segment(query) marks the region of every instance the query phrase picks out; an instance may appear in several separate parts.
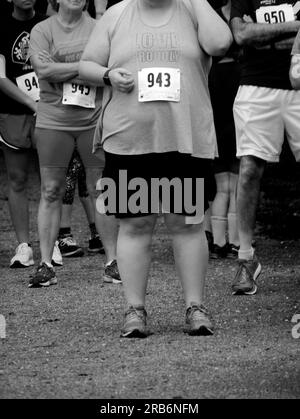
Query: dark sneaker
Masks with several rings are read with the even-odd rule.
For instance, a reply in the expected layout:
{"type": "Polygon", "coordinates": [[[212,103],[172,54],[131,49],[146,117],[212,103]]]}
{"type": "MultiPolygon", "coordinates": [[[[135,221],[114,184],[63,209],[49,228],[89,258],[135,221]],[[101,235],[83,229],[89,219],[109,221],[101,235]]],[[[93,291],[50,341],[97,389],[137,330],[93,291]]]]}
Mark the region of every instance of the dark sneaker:
{"type": "Polygon", "coordinates": [[[59,248],[61,253],[63,257],[80,257],[84,255],[84,251],[83,250],[76,242],[73,238],[72,235],[71,236],[63,237],[64,238],[59,238],[59,248]]]}
{"type": "Polygon", "coordinates": [[[116,260],[113,260],[110,264],[106,265],[104,269],[103,281],[106,283],[108,283],[121,284],[122,282],[122,280],[121,280],[116,260]]]}
{"type": "Polygon", "coordinates": [[[30,279],[28,287],[30,288],[39,287],[48,287],[51,285],[55,285],[57,284],[57,280],[55,272],[53,268],[49,267],[46,263],[42,263],[38,268],[36,272],[30,279]]]}
{"type": "Polygon", "coordinates": [[[213,249],[213,236],[211,232],[209,231],[205,231],[206,236],[208,244],[209,251],[211,252],[213,249]]]}
{"type": "Polygon", "coordinates": [[[146,319],[147,315],[146,311],[143,306],[137,306],[135,307],[131,306],[125,313],[125,318],[123,327],[121,331],[121,337],[126,338],[146,338],[150,334],[146,326],[146,319]]]}
{"type": "Polygon", "coordinates": [[[236,259],[238,258],[239,246],[237,246],[233,244],[229,244],[228,247],[227,254],[227,258],[232,259],[236,259]]]}
{"type": "Polygon", "coordinates": [[[228,253],[228,246],[227,244],[222,247],[216,244],[214,244],[210,253],[210,258],[213,259],[219,259],[226,258],[228,253]]]}
{"type": "Polygon", "coordinates": [[[88,253],[92,253],[91,254],[95,253],[99,253],[104,254],[105,252],[102,242],[99,236],[97,235],[89,240],[88,253]]]}
{"type": "Polygon", "coordinates": [[[258,288],[256,282],[256,281],[259,276],[261,272],[261,265],[257,259],[255,255],[253,260],[239,260],[239,266],[232,287],[233,295],[252,295],[256,294],[258,288]]]}
{"type": "Polygon", "coordinates": [[[194,336],[208,336],[214,334],[214,327],[209,317],[208,311],[202,304],[200,305],[192,301],[190,306],[186,312],[186,325],[189,327],[186,331],[189,335],[194,336]]]}

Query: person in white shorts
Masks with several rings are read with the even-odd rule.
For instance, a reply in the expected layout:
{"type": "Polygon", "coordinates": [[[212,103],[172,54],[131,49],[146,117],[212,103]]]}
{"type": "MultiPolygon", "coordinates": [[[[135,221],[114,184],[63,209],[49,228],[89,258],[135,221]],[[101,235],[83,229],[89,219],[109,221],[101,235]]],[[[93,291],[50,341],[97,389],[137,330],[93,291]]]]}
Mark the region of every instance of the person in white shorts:
{"type": "Polygon", "coordinates": [[[257,285],[256,281],[261,272],[261,266],[254,253],[252,242],[260,190],[260,183],[263,175],[266,162],[278,162],[285,136],[297,161],[300,161],[300,93],[293,89],[289,79],[289,70],[291,49],[296,35],[300,27],[298,2],[291,0],[275,0],[271,2],[263,0],[232,0],[231,26],[235,40],[244,49],[241,61],[241,82],[234,106],[237,142],[237,155],[241,160],[237,196],[237,213],[240,244],[239,257],[239,266],[232,287],[233,294],[237,295],[241,294],[254,295],[257,291],[257,285]]]}

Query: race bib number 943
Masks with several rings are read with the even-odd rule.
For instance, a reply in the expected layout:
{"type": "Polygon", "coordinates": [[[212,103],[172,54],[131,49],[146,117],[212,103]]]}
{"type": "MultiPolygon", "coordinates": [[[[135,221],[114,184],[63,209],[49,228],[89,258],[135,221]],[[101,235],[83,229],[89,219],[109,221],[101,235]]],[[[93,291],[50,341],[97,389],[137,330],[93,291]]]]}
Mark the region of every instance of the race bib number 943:
{"type": "Polygon", "coordinates": [[[96,88],[91,86],[84,85],[75,83],[64,83],[63,88],[63,96],[62,103],[65,105],[74,105],[86,108],[95,108],[96,88]]]}
{"type": "Polygon", "coordinates": [[[139,91],[139,102],[163,101],[167,101],[180,102],[180,91],[181,75],[179,69],[171,68],[160,68],[149,68],[140,70],[138,75],[139,91]]]}
{"type": "Polygon", "coordinates": [[[294,21],[295,17],[293,7],[291,4],[280,4],[282,5],[272,6],[262,7],[256,11],[257,23],[261,23],[274,24],[294,21]]]}
{"type": "Polygon", "coordinates": [[[21,90],[26,94],[31,97],[32,100],[37,101],[40,99],[40,92],[38,80],[37,75],[33,71],[22,76],[16,78],[16,81],[19,88],[21,90]]]}

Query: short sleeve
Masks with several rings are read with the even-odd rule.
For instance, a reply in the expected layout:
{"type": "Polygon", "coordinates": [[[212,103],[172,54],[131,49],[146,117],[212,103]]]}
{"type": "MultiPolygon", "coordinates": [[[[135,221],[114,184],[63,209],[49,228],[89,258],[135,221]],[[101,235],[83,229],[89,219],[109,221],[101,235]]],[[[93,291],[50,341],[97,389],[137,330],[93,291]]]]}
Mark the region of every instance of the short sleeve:
{"type": "Polygon", "coordinates": [[[43,22],[40,23],[33,27],[33,28],[30,35],[30,39],[28,52],[27,59],[30,59],[30,57],[39,52],[44,50],[50,53],[50,41],[48,25],[48,19],[43,22]]]}
{"type": "Polygon", "coordinates": [[[298,33],[295,39],[291,54],[293,55],[297,55],[300,54],[300,31],[298,31],[298,33]]]}
{"type": "Polygon", "coordinates": [[[6,78],[6,63],[5,56],[1,54],[0,55],[0,78],[6,78]]]}

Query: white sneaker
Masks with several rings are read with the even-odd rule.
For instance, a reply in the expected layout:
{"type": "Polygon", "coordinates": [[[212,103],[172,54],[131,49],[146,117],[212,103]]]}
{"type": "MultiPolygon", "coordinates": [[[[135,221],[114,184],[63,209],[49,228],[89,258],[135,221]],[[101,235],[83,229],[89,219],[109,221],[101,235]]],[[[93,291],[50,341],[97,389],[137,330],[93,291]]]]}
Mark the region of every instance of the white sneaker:
{"type": "Polygon", "coordinates": [[[14,257],[11,260],[10,264],[10,268],[25,268],[34,265],[33,254],[32,248],[26,243],[21,243],[16,249],[16,253],[14,257]]]}
{"type": "Polygon", "coordinates": [[[63,266],[63,262],[62,255],[59,248],[58,243],[59,245],[58,241],[56,241],[54,246],[52,258],[52,265],[55,266],[63,266]]]}

